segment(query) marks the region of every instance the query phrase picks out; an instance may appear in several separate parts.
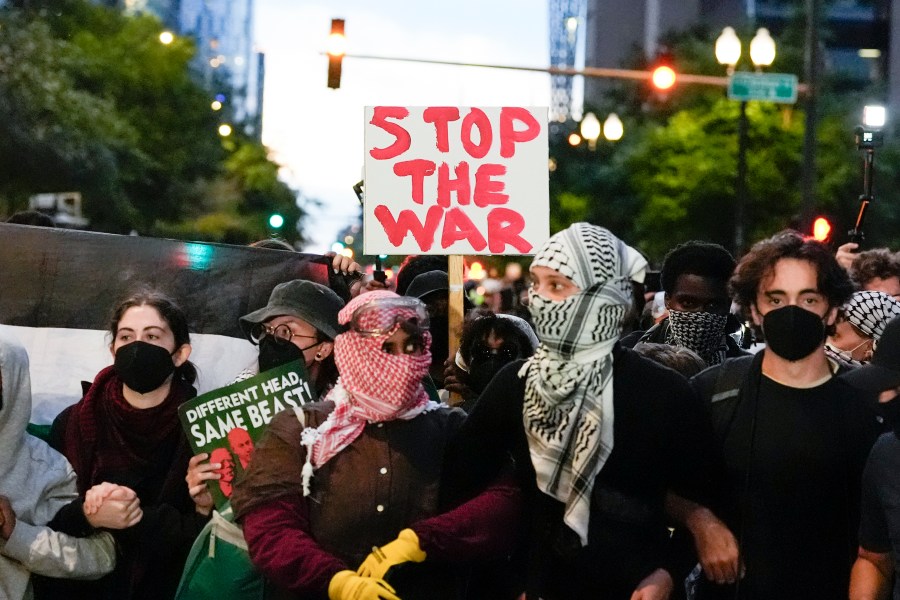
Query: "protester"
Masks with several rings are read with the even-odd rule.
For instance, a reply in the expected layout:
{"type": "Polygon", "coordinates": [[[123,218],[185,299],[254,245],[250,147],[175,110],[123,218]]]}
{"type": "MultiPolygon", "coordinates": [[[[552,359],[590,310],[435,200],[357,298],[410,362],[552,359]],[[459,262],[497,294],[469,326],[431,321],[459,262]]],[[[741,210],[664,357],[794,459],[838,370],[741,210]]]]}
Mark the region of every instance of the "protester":
{"type": "Polygon", "coordinates": [[[640,342],[633,347],[636,352],[647,358],[672,369],[687,377],[692,377],[707,367],[705,361],[695,352],[685,347],[648,342],[640,342]]]}
{"type": "Polygon", "coordinates": [[[447,361],[444,380],[446,390],[459,394],[463,401],[461,408],[468,413],[473,409],[478,396],[501,368],[512,361],[531,357],[539,343],[532,327],[522,319],[511,315],[497,314],[485,309],[477,309],[467,315],[460,338],[459,349],[452,361],[447,361]]]}
{"type": "Polygon", "coordinates": [[[463,412],[431,402],[421,384],[431,362],[426,307],[419,301],[380,290],[353,299],[339,314],[340,323],[350,328],[335,339],[335,356],[341,377],[323,401],[276,415],[259,443],[247,474],[239,481],[231,500],[255,564],[272,582],[294,594],[340,600],[386,598],[457,598],[459,563],[502,553],[516,524],[518,490],[510,484],[498,484],[458,508],[442,513],[438,504],[442,462],[447,444],[464,417],[463,412]],[[390,567],[409,562],[423,562],[419,570],[407,570],[395,593],[384,579],[395,574],[390,567]]]}
{"type": "Polygon", "coordinates": [[[837,254],[837,260],[847,270],[859,289],[871,291],[882,291],[900,301],[900,257],[887,248],[879,248],[856,253],[859,244],[849,242],[839,247],[837,254]]]}
{"type": "Polygon", "coordinates": [[[67,535],[47,526],[54,516],[77,498],[74,470],[63,456],[38,439],[27,434],[26,429],[31,413],[31,394],[28,356],[24,348],[7,327],[0,325],[0,597],[11,600],[32,598],[31,574],[83,579],[96,579],[112,571],[115,565],[115,547],[112,537],[105,532],[88,533],[79,537],[67,535]]]}
{"type": "Polygon", "coordinates": [[[27,211],[19,211],[10,216],[6,221],[8,223],[47,227],[55,227],[55,221],[51,216],[38,211],[29,210],[27,211]]]}
{"type": "Polygon", "coordinates": [[[720,364],[726,357],[740,356],[746,354],[728,334],[730,300],[727,289],[727,283],[734,269],[735,260],[721,245],[697,241],[689,241],[671,250],[665,257],[660,276],[664,295],[664,305],[669,315],[646,331],[633,332],[622,339],[622,344],[630,348],[640,341],[683,346],[699,354],[708,365],[720,364]]]}
{"type": "Polygon", "coordinates": [[[185,480],[191,453],[178,418],[178,406],[196,395],[193,385],[197,372],[188,359],[192,352],[185,313],[169,298],[154,290],[142,290],[116,306],[109,328],[114,365],[101,370],[81,401],[63,411],[53,422],[50,443],[67,457],[77,473],[77,491],[83,497],[84,513],[73,510],[63,528],[85,527],[84,515],[112,513],[116,518],[104,526],[114,534],[118,551],[118,562],[113,573],[90,586],[73,588],[85,597],[127,599],[173,597],[191,543],[204,525],[208,515],[191,500],[185,480]]]}
{"type": "Polygon", "coordinates": [[[426,305],[429,316],[429,330],[431,337],[431,348],[432,364],[428,373],[435,385],[439,389],[444,388],[444,366],[449,354],[449,278],[447,272],[439,270],[433,270],[418,275],[411,281],[405,292],[405,296],[416,298],[420,300],[426,305]]]}
{"type": "Polygon", "coordinates": [[[846,598],[859,514],[859,487],[863,464],[877,433],[877,423],[868,408],[852,388],[836,377],[823,349],[826,333],[833,326],[838,310],[852,294],[851,282],[826,245],[793,232],[785,232],[755,244],[739,263],[730,285],[736,299],[762,329],[768,345],[755,356],[731,359],[693,378],[702,398],[708,403],[723,461],[725,501],[720,514],[738,538],[745,576],[733,585],[709,586],[701,598],[756,599],[815,598],[821,600],[846,598]]]}
{"type": "MultiPolygon", "coordinates": [[[[315,282],[299,279],[277,284],[271,293],[267,305],[240,318],[241,328],[250,341],[260,347],[257,363],[245,369],[235,378],[235,382],[243,381],[260,373],[297,360],[304,363],[310,382],[318,397],[324,396],[337,381],[338,374],[333,355],[334,339],[342,328],[338,323],[337,316],[345,302],[330,289],[315,282]]],[[[214,500],[207,487],[207,480],[221,481],[223,473],[221,462],[212,460],[209,453],[200,453],[191,458],[188,480],[191,495],[198,507],[208,513],[214,507],[214,500]]],[[[232,448],[243,470],[247,469],[254,448],[250,436],[234,430],[234,436],[229,435],[229,443],[240,446],[232,448]]]]}
{"type": "Polygon", "coordinates": [[[839,310],[834,332],[826,339],[825,352],[831,358],[847,365],[858,366],[869,361],[887,323],[900,314],[900,302],[882,292],[858,291],[853,293],[850,300],[839,310]]]}
{"type": "Polygon", "coordinates": [[[398,270],[395,280],[396,287],[395,292],[401,296],[406,295],[407,288],[417,276],[428,272],[437,270],[447,273],[449,262],[447,256],[439,255],[408,255],[401,264],[398,270]]]}
{"type": "Polygon", "coordinates": [[[511,451],[528,509],[523,544],[518,555],[517,585],[530,599],[665,599],[672,592],[675,576],[667,570],[668,529],[662,507],[667,488],[703,502],[710,473],[702,446],[711,434],[685,378],[616,344],[624,318],[633,306],[631,280],[642,280],[647,263],[639,254],[602,228],[579,222],[550,238],[537,252],[530,268],[533,282],[528,302],[541,344],[532,358],[505,366],[485,389],[453,444],[456,463],[448,466],[448,478],[461,488],[490,480],[511,451]]]}
{"type": "Polygon", "coordinates": [[[258,362],[238,375],[237,381],[242,381],[259,373],[300,359],[305,365],[310,379],[317,394],[322,395],[333,385],[338,376],[332,355],[334,339],[341,329],[336,316],[345,303],[334,292],[325,286],[310,281],[298,279],[278,284],[272,291],[267,305],[240,318],[241,328],[250,341],[259,346],[258,362]]]}
{"type": "Polygon", "coordinates": [[[886,327],[871,362],[842,376],[846,382],[866,392],[878,395],[878,408],[889,430],[876,441],[868,458],[863,476],[858,556],[852,569],[850,587],[850,600],[867,600],[890,597],[894,600],[900,600],[900,511],[898,501],[900,486],[900,319],[895,318],[886,327]]]}

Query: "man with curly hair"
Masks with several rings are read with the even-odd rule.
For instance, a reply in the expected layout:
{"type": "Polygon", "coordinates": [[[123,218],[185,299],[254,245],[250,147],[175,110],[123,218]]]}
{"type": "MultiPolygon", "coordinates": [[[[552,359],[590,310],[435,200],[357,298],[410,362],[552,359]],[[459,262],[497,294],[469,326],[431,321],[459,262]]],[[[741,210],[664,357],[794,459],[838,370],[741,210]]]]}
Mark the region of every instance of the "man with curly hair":
{"type": "Polygon", "coordinates": [[[853,288],[848,276],[825,245],[794,232],[784,232],[756,244],[741,260],[730,282],[732,294],[763,331],[768,345],[755,356],[730,359],[699,374],[692,381],[709,407],[721,456],[725,482],[723,505],[718,513],[737,536],[744,577],[732,585],[710,586],[704,598],[774,599],[789,598],[846,599],[850,570],[857,546],[861,476],[866,457],[878,433],[875,417],[859,393],[835,376],[839,367],[827,358],[824,349],[826,333],[833,329],[839,307],[848,300],[853,288]]]}

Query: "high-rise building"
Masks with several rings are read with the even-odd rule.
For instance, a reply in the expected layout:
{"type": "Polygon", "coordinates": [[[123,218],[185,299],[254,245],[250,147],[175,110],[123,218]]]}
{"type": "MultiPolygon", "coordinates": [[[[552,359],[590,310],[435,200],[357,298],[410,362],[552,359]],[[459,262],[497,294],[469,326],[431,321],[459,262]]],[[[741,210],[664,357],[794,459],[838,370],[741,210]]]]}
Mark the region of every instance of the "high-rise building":
{"type": "MultiPolygon", "coordinates": [[[[587,0],[585,66],[622,68],[638,52],[643,52],[649,62],[656,55],[660,38],[670,30],[681,31],[701,24],[719,32],[726,24],[739,28],[747,26],[768,28],[776,39],[800,10],[804,10],[809,3],[801,0],[638,0],[631,2],[616,0],[587,0]]],[[[879,82],[889,75],[889,100],[896,115],[900,107],[900,44],[894,44],[889,56],[889,40],[895,31],[900,35],[900,1],[886,0],[844,0],[828,3],[817,0],[820,6],[828,5],[823,18],[827,23],[829,35],[819,39],[824,48],[823,62],[826,71],[861,81],[879,82]]],[[[609,80],[591,79],[585,82],[585,103],[597,104],[611,84],[609,80]]]]}
{"type": "MultiPolygon", "coordinates": [[[[550,66],[557,68],[575,68],[579,39],[584,40],[584,16],[586,0],[549,0],[550,66]]],[[[573,96],[573,77],[566,75],[551,75],[551,95],[550,118],[551,122],[564,122],[576,112],[572,106],[573,96]]]]}
{"type": "Polygon", "coordinates": [[[254,0],[112,0],[112,3],[124,9],[126,13],[150,12],[160,18],[166,27],[179,35],[193,37],[197,51],[194,61],[194,71],[215,98],[221,102],[235,122],[243,124],[247,134],[259,139],[261,135],[262,111],[262,91],[264,80],[264,55],[254,49],[254,0]]]}

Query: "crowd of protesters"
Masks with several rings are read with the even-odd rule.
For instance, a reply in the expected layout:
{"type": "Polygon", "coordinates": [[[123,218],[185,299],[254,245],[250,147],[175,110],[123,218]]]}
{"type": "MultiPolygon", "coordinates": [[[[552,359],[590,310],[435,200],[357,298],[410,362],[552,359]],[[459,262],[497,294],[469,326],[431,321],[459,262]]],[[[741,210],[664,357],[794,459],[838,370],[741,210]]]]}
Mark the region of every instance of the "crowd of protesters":
{"type": "MultiPolygon", "coordinates": [[[[691,240],[670,250],[662,264],[657,291],[645,256],[602,227],[576,222],[537,248],[526,278],[515,270],[468,287],[462,329],[450,333],[446,257],[409,257],[393,282],[361,279],[359,265],[338,255],[332,265],[355,282],[349,299],[312,280],[277,284],[265,305],[240,318],[241,331],[260,350],[254,364],[230,376],[237,382],[296,360],[304,364],[319,401],[277,413],[255,446],[235,433],[229,452],[192,454],[178,418],[178,407],[196,395],[188,322],[183,309],[159,290],[142,289],[112,307],[108,343],[112,362],[54,422],[47,443],[24,433],[31,410],[28,357],[8,327],[0,328],[0,598],[172,598],[190,576],[184,562],[217,513],[207,483],[227,482],[231,507],[253,569],[272,597],[348,600],[442,599],[600,600],[733,599],[743,600],[900,598],[900,257],[885,249],[863,251],[846,244],[837,250],[788,230],[761,241],[737,259],[717,244],[691,240]]],[[[244,597],[225,580],[216,583],[220,599],[244,597]]]]}

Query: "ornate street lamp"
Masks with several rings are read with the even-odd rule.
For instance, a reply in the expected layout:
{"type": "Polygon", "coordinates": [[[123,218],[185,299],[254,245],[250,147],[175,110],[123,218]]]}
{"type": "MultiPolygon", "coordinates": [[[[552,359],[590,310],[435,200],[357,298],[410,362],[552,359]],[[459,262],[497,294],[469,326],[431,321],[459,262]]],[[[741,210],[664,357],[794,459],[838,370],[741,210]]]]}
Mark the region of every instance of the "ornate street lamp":
{"type": "Polygon", "coordinates": [[[593,112],[588,112],[583,118],[580,125],[580,131],[581,137],[587,140],[590,148],[593,151],[596,147],[596,143],[601,134],[601,125],[599,120],[593,112]]]}
{"type": "MultiPolygon", "coordinates": [[[[734,250],[737,255],[743,250],[745,236],[745,214],[748,196],[746,155],[748,142],[748,121],[746,111],[747,101],[740,101],[740,107],[738,129],[738,147],[735,210],[734,250]]],[[[741,54],[741,43],[733,28],[725,27],[715,44],[715,54],[719,63],[725,65],[729,75],[733,75],[741,54]]],[[[773,63],[776,52],[775,43],[766,28],[760,28],[750,43],[750,58],[757,72],[773,63]]]]}
{"type": "Polygon", "coordinates": [[[611,113],[604,122],[603,125],[603,134],[606,139],[614,142],[620,140],[624,133],[623,123],[616,113],[611,113]]]}

